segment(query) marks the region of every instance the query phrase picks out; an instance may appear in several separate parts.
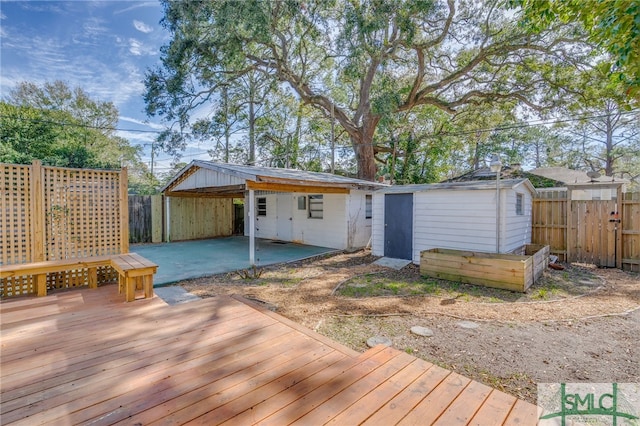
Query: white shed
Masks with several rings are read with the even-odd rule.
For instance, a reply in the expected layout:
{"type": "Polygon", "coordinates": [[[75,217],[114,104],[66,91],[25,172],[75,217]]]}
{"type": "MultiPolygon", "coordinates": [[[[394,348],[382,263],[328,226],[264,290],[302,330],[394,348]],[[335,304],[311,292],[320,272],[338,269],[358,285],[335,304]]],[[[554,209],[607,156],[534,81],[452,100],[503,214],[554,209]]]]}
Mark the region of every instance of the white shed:
{"type": "MultiPolygon", "coordinates": [[[[372,182],[330,174],[288,169],[226,164],[207,161],[194,161],[179,172],[163,189],[168,206],[177,198],[199,197],[220,198],[244,198],[244,234],[251,238],[251,257],[253,257],[253,240],[257,237],[339,249],[362,248],[369,242],[371,234],[372,212],[372,190],[386,186],[372,182]]],[[[194,221],[194,217],[182,217],[181,221],[194,221]]],[[[208,216],[208,220],[215,221],[214,217],[208,216]]]]}
{"type": "Polygon", "coordinates": [[[532,216],[532,205],[535,189],[528,179],[506,179],[499,182],[499,192],[494,181],[477,181],[394,186],[376,191],[373,197],[372,255],[412,260],[416,264],[420,264],[420,251],[435,248],[441,248],[487,252],[509,253],[531,242],[532,216]],[[499,209],[496,208],[496,193],[499,193],[499,209]]]}

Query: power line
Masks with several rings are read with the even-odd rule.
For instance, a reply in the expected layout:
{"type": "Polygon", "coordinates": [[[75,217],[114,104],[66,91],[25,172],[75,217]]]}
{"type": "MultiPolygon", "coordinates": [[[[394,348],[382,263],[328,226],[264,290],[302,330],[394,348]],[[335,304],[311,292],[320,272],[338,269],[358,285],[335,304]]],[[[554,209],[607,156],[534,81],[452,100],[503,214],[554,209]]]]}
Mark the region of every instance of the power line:
{"type": "MultiPolygon", "coordinates": [[[[459,136],[474,135],[480,133],[485,133],[526,128],[535,126],[560,124],[585,120],[600,118],[606,118],[612,114],[596,114],[598,115],[571,116],[563,119],[545,120],[533,120],[501,126],[454,132],[446,132],[428,135],[427,138],[434,138],[446,136],[459,136]]],[[[56,125],[63,127],[78,127],[98,130],[102,130],[144,133],[160,134],[167,130],[149,130],[131,129],[107,126],[95,126],[87,124],[77,123],[58,122],[50,120],[36,119],[0,114],[0,118],[7,118],[17,120],[56,125]]],[[[620,112],[619,115],[630,115],[640,113],[640,110],[636,109],[628,111],[620,112]]],[[[352,148],[348,146],[336,146],[336,148],[352,148]]],[[[376,145],[372,142],[367,145],[376,145]]]]}

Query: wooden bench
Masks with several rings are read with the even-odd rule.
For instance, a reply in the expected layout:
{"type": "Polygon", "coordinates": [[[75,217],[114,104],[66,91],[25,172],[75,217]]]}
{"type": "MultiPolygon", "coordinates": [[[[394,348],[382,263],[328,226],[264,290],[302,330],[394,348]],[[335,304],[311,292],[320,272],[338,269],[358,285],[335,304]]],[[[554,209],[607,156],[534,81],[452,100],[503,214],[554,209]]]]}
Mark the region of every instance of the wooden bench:
{"type": "Polygon", "coordinates": [[[30,275],[34,276],[34,283],[37,296],[46,296],[47,292],[46,279],[46,274],[73,270],[88,269],[88,288],[97,288],[98,284],[97,273],[97,267],[111,267],[119,273],[120,292],[124,289],[126,300],[131,302],[135,297],[135,289],[138,279],[142,279],[146,297],[153,297],[153,275],[157,269],[157,265],[135,253],[130,254],[94,256],[82,258],[76,258],[20,264],[0,265],[0,279],[30,275]]]}
{"type": "Polygon", "coordinates": [[[141,285],[144,290],[145,298],[149,298],[153,297],[153,275],[157,270],[157,265],[143,257],[135,253],[130,253],[113,256],[111,260],[111,265],[119,274],[119,289],[121,293],[124,289],[126,301],[129,302],[135,300],[135,291],[138,283],[141,281],[141,285]]]}

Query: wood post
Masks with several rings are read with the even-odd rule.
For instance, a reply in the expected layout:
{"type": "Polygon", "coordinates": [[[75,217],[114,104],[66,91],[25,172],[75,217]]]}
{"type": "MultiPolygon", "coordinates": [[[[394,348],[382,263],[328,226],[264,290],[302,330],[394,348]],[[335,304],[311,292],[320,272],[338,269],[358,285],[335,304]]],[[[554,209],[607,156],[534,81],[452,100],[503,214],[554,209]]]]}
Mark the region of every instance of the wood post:
{"type": "Polygon", "coordinates": [[[122,167],[120,174],[119,184],[120,188],[119,202],[120,208],[120,233],[121,237],[120,244],[120,253],[129,253],[129,222],[128,199],[128,178],[127,167],[122,167]]]}
{"type": "Polygon", "coordinates": [[[30,182],[31,192],[30,197],[31,209],[32,231],[31,235],[32,241],[32,245],[31,262],[37,262],[47,260],[45,257],[45,222],[44,201],[43,170],[41,160],[33,160],[30,172],[30,182]]]}
{"type": "Polygon", "coordinates": [[[255,210],[255,192],[253,189],[249,189],[249,208],[248,212],[249,218],[249,261],[251,266],[255,266],[255,210]]]}
{"type": "Polygon", "coordinates": [[[572,255],[573,257],[572,248],[575,240],[573,230],[573,218],[572,191],[570,187],[567,190],[566,222],[565,234],[566,248],[566,257],[565,261],[568,263],[573,262],[572,255]]]}
{"type": "Polygon", "coordinates": [[[97,269],[96,267],[91,267],[93,268],[88,268],[88,287],[91,288],[96,289],[98,288],[97,269]]]}
{"type": "Polygon", "coordinates": [[[163,206],[162,195],[151,195],[151,223],[152,221],[151,230],[152,235],[151,237],[152,243],[158,243],[162,242],[162,238],[163,218],[163,206]]]}

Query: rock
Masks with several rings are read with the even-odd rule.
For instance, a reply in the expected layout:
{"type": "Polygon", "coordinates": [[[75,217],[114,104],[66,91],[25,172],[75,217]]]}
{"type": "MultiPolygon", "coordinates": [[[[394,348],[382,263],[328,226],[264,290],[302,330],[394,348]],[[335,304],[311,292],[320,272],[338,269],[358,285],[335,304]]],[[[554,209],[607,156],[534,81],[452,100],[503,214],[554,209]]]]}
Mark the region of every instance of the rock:
{"type": "Polygon", "coordinates": [[[457,323],[458,326],[465,329],[475,329],[479,328],[479,324],[471,321],[461,321],[457,323]]]}
{"type": "Polygon", "coordinates": [[[376,336],[369,338],[366,343],[368,347],[372,348],[378,345],[392,346],[392,341],[389,339],[383,336],[376,336]]]}
{"type": "Polygon", "coordinates": [[[410,328],[411,333],[415,334],[419,336],[428,337],[434,336],[434,332],[430,329],[425,327],[419,326],[414,326],[410,328]]]}

